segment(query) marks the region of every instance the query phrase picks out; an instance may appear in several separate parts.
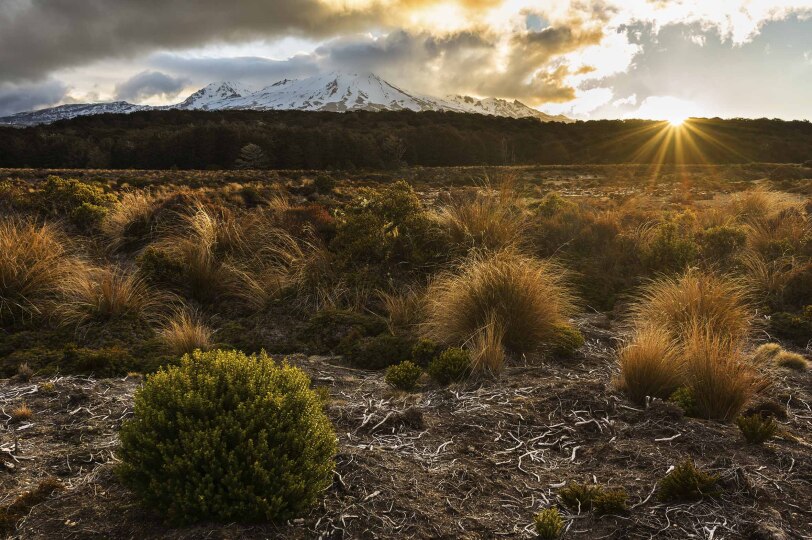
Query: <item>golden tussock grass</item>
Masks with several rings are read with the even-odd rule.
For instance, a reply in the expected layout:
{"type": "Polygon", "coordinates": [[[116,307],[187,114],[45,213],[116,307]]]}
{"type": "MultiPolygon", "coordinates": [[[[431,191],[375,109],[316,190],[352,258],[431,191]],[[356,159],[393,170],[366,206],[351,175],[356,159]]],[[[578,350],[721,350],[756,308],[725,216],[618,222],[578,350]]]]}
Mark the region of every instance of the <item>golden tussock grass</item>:
{"type": "Polygon", "coordinates": [[[777,355],[783,350],[778,343],[766,343],[761,345],[754,351],[753,358],[754,362],[758,365],[764,365],[772,363],[777,355]]]}
{"type": "Polygon", "coordinates": [[[786,211],[801,208],[801,204],[792,196],[786,193],[778,192],[763,188],[759,188],[739,193],[733,196],[730,207],[731,212],[741,221],[745,223],[754,224],[786,211]]]}
{"type": "Polygon", "coordinates": [[[644,403],[647,396],[666,399],[681,385],[684,377],[682,356],[678,353],[678,346],[668,332],[653,326],[645,326],[635,332],[629,343],[617,353],[621,372],[618,385],[635,403],[644,403]]]}
{"type": "Polygon", "coordinates": [[[63,299],[53,312],[60,324],[80,326],[93,322],[99,322],[131,316],[148,320],[155,320],[159,313],[175,299],[171,294],[154,291],[142,278],[118,268],[97,268],[86,266],[83,272],[75,272],[60,284],[63,299]]]}
{"type": "Polygon", "coordinates": [[[692,394],[696,415],[703,418],[729,421],[735,418],[755,394],[764,387],[765,381],[760,378],[751,365],[745,361],[741,342],[726,336],[720,336],[715,329],[697,323],[688,332],[683,341],[682,352],[685,364],[685,381],[692,394]]]}
{"type": "Polygon", "coordinates": [[[491,375],[497,375],[503,370],[506,359],[506,354],[503,342],[505,331],[496,314],[492,314],[487,317],[487,323],[476,331],[467,344],[471,357],[472,372],[477,373],[483,373],[491,375]]]}
{"type": "Polygon", "coordinates": [[[166,346],[173,354],[180,356],[198,350],[206,351],[211,349],[213,331],[201,321],[198,313],[187,310],[182,310],[175,313],[166,323],[160,331],[159,335],[166,346]]]}
{"type": "Polygon", "coordinates": [[[23,320],[38,316],[48,311],[58,299],[63,283],[75,273],[82,270],[82,264],[69,253],[67,239],[52,225],[39,225],[32,222],[3,217],[0,221],[0,321],[23,320]]]}
{"type": "Polygon", "coordinates": [[[553,336],[557,324],[564,323],[575,310],[576,300],[564,282],[564,270],[554,262],[531,258],[512,251],[503,251],[491,254],[483,253],[474,254],[462,262],[456,272],[446,272],[435,279],[427,290],[427,322],[422,326],[425,336],[448,345],[458,345],[467,341],[480,329],[490,323],[492,317],[504,330],[504,346],[509,352],[522,353],[536,350],[553,336]]]}
{"type": "Polygon", "coordinates": [[[152,233],[154,215],[158,208],[159,199],[145,191],[126,192],[105,217],[101,224],[102,233],[110,240],[110,248],[115,251],[123,249],[133,244],[147,240],[152,233]]]}
{"type": "Polygon", "coordinates": [[[28,420],[33,416],[33,412],[30,408],[26,403],[23,403],[18,406],[12,409],[10,413],[11,418],[11,422],[20,422],[28,420]]]}
{"type": "Polygon", "coordinates": [[[652,325],[669,332],[673,339],[679,340],[690,332],[695,325],[699,325],[719,336],[726,336],[734,340],[744,338],[749,332],[752,321],[752,316],[744,286],[734,279],[692,269],[680,276],[668,277],[652,282],[643,288],[640,300],[632,309],[633,322],[639,327],[652,325]]]}
{"type": "Polygon", "coordinates": [[[406,287],[402,290],[393,292],[378,290],[377,294],[387,315],[387,320],[390,331],[394,334],[405,333],[410,335],[416,332],[425,318],[426,308],[426,300],[425,291],[418,287],[406,287]]]}
{"type": "Polygon", "coordinates": [[[771,305],[780,305],[783,301],[784,292],[788,284],[803,267],[800,261],[792,257],[781,257],[772,260],[768,259],[756,252],[748,250],[739,257],[743,270],[742,282],[746,287],[750,296],[759,302],[771,305]]]}
{"type": "Polygon", "coordinates": [[[774,359],[776,366],[799,371],[805,371],[808,367],[808,361],[800,354],[788,351],[782,351],[777,354],[774,359]]]}

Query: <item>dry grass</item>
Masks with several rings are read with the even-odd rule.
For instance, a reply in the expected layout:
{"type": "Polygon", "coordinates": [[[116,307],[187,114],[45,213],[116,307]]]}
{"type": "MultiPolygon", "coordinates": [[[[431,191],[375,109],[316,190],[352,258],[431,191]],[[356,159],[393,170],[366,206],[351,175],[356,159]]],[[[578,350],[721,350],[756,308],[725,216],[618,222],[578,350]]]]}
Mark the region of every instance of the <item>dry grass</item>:
{"type": "Polygon", "coordinates": [[[756,252],[747,251],[740,258],[744,270],[743,281],[752,297],[756,300],[769,305],[782,305],[784,292],[788,284],[802,267],[797,260],[791,257],[783,257],[773,260],[768,260],[756,252]]]}
{"type": "Polygon", "coordinates": [[[33,412],[30,408],[26,403],[23,403],[11,410],[10,414],[11,418],[11,422],[15,423],[18,422],[22,422],[28,420],[33,416],[33,412]]]}
{"type": "Polygon", "coordinates": [[[99,268],[87,267],[81,272],[75,272],[60,285],[65,299],[54,310],[55,315],[60,324],[67,325],[81,326],[95,321],[100,322],[127,317],[134,317],[152,320],[174,300],[168,293],[159,293],[154,290],[143,280],[134,274],[126,272],[119,268],[99,268]]]}
{"type": "Polygon", "coordinates": [[[473,197],[454,200],[440,209],[437,215],[438,222],[449,232],[450,239],[454,244],[467,249],[485,249],[494,251],[512,247],[518,247],[523,243],[527,229],[527,221],[522,202],[518,196],[511,179],[506,179],[500,183],[495,191],[485,184],[473,197]]]}
{"type": "Polygon", "coordinates": [[[377,294],[383,305],[387,315],[387,320],[390,331],[394,334],[406,333],[408,335],[414,334],[424,320],[426,309],[426,300],[425,291],[417,287],[406,287],[402,290],[394,292],[378,290],[377,294]]]}
{"type": "Polygon", "coordinates": [[[776,343],[766,343],[759,346],[755,351],[753,355],[754,363],[758,365],[766,365],[772,363],[777,355],[783,350],[780,345],[776,343]]]}
{"type": "Polygon", "coordinates": [[[496,316],[492,313],[488,318],[487,323],[476,332],[467,345],[471,355],[471,364],[473,373],[483,373],[491,375],[499,374],[503,370],[506,358],[505,349],[503,343],[505,333],[504,329],[496,316]]]}
{"type": "Polygon", "coordinates": [[[797,209],[801,207],[800,203],[787,193],[777,192],[762,188],[758,188],[734,195],[731,204],[731,210],[741,222],[752,224],[757,223],[788,210],[797,209]]]}
{"type": "Polygon", "coordinates": [[[425,336],[448,345],[457,345],[468,341],[477,331],[491,323],[491,316],[504,330],[504,346],[509,352],[522,353],[536,350],[553,335],[556,325],[564,322],[575,310],[575,299],[563,281],[564,271],[555,263],[524,256],[512,251],[502,251],[492,254],[476,254],[463,261],[456,272],[447,272],[436,278],[427,291],[427,321],[423,326],[425,336]]]}
{"type": "Polygon", "coordinates": [[[164,326],[160,332],[160,337],[169,350],[174,354],[180,356],[199,350],[206,351],[212,349],[212,343],[211,339],[213,331],[201,321],[199,315],[193,311],[183,310],[177,312],[164,326]]]}
{"type": "Polygon", "coordinates": [[[77,259],[69,254],[67,240],[51,225],[41,225],[4,217],[0,222],[0,321],[26,320],[40,315],[49,310],[59,298],[62,284],[82,266],[77,259]]]}
{"type": "Polygon", "coordinates": [[[125,193],[119,201],[105,217],[101,225],[102,232],[109,238],[111,250],[121,250],[135,243],[147,240],[152,232],[154,216],[158,206],[158,199],[148,192],[142,191],[125,193]]]}
{"type": "Polygon", "coordinates": [[[808,361],[800,354],[782,350],[782,351],[775,356],[775,363],[780,367],[800,371],[805,371],[808,367],[808,361]]]}
{"type": "Polygon", "coordinates": [[[734,419],[757,391],[763,388],[764,382],[759,378],[754,370],[744,359],[741,343],[726,336],[719,335],[716,329],[697,324],[686,334],[682,351],[684,356],[686,384],[691,391],[694,400],[695,414],[704,418],[728,421],[734,419]]]}
{"type": "Polygon", "coordinates": [[[670,333],[672,339],[680,340],[691,332],[696,325],[706,328],[715,335],[734,341],[744,338],[749,332],[752,321],[751,310],[747,304],[745,291],[742,285],[734,279],[695,270],[689,270],[681,276],[663,278],[648,285],[643,290],[640,302],[632,309],[633,321],[637,327],[652,325],[670,333]]]}
{"type": "Polygon", "coordinates": [[[619,351],[620,378],[617,386],[624,391],[633,402],[644,403],[647,397],[668,398],[683,382],[683,362],[673,338],[668,333],[657,327],[647,326],[636,331],[629,343],[619,351]]]}

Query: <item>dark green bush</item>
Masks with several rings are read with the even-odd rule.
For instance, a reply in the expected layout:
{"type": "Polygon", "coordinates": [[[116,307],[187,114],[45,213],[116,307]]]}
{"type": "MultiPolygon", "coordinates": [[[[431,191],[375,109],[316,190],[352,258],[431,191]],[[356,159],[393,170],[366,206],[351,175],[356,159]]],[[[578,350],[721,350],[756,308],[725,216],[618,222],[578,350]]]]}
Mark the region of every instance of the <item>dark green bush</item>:
{"type": "Polygon", "coordinates": [[[716,495],[718,491],[717,485],[718,477],[699,470],[692,461],[686,460],[678,465],[661,480],[658,490],[657,495],[660,500],[665,502],[676,501],[689,501],[702,499],[703,497],[716,495]]]}
{"type": "Polygon", "coordinates": [[[345,353],[350,350],[352,344],[360,338],[379,335],[387,330],[386,320],[377,316],[342,310],[326,309],[318,312],[310,319],[300,335],[300,339],[307,344],[311,352],[323,354],[333,352],[345,353]]]}
{"type": "Polygon", "coordinates": [[[334,178],[328,174],[320,174],[315,178],[314,182],[314,186],[320,194],[330,194],[335,188],[336,182],[334,178]]]}
{"type": "Polygon", "coordinates": [[[453,382],[458,382],[467,378],[471,372],[472,368],[470,354],[466,350],[459,348],[449,348],[444,351],[428,365],[428,374],[437,382],[442,385],[447,385],[453,382]]]}
{"type": "Polygon", "coordinates": [[[344,354],[345,358],[352,367],[377,370],[385,368],[411,358],[412,341],[406,338],[384,334],[378,336],[362,338],[355,341],[344,354]]]}
{"type": "Polygon", "coordinates": [[[738,416],[736,423],[747,442],[753,444],[760,444],[768,440],[774,436],[777,430],[777,425],[772,417],[766,417],[759,414],[754,414],[747,416],[738,416]]]}
{"type": "Polygon", "coordinates": [[[724,225],[706,229],[698,235],[698,241],[700,245],[703,258],[710,263],[723,263],[727,261],[740,249],[744,246],[747,236],[745,230],[741,227],[724,225]]]}
{"type": "Polygon", "coordinates": [[[799,314],[798,315],[785,312],[779,312],[771,315],[769,322],[769,327],[770,333],[788,340],[798,345],[805,346],[808,341],[812,340],[812,321],[799,314]]]}
{"type": "Polygon", "coordinates": [[[553,540],[559,537],[564,527],[564,522],[557,508],[553,507],[539,511],[534,517],[534,525],[536,533],[539,539],[544,540],[553,540]]]}
{"type": "Polygon", "coordinates": [[[412,359],[418,366],[427,367],[442,351],[442,347],[434,341],[429,339],[421,338],[415,344],[412,349],[412,359]]]}
{"type": "Polygon", "coordinates": [[[672,272],[681,271],[687,266],[694,262],[699,252],[699,247],[689,233],[684,230],[683,224],[677,221],[665,221],[656,226],[651,239],[643,250],[642,257],[644,262],[650,271],[661,272],[672,272]]]}
{"type": "Polygon", "coordinates": [[[559,490],[558,494],[563,504],[568,508],[576,512],[583,511],[587,511],[591,510],[594,497],[599,494],[602,490],[600,486],[571,482],[559,490]]]}
{"type": "Polygon", "coordinates": [[[696,401],[692,390],[686,386],[682,386],[675,391],[669,398],[670,401],[678,405],[684,412],[688,416],[695,416],[696,412],[696,401]]]}
{"type": "Polygon", "coordinates": [[[165,251],[149,247],[137,258],[138,266],[138,272],[148,281],[152,283],[176,287],[181,285],[184,268],[181,262],[174,259],[165,251]]]}
{"type": "Polygon", "coordinates": [[[64,179],[51,175],[43,184],[36,196],[36,203],[41,212],[50,215],[69,218],[73,224],[83,231],[89,231],[94,229],[99,225],[111,206],[116,200],[115,196],[106,192],[102,186],[83,182],[75,179],[64,179]]]}
{"type": "Polygon", "coordinates": [[[422,373],[422,369],[410,361],[406,360],[398,364],[388,367],[385,377],[386,383],[397,389],[411,392],[415,387],[422,373]]]}
{"type": "Polygon", "coordinates": [[[593,510],[596,515],[621,514],[628,512],[628,495],[624,488],[609,490],[601,490],[592,498],[592,506],[593,510]]]}
{"type": "Polygon", "coordinates": [[[557,324],[553,330],[553,335],[551,339],[551,343],[552,353],[557,356],[566,357],[570,357],[574,355],[577,350],[585,344],[585,340],[582,334],[577,328],[570,325],[562,324],[557,324]]]}
{"type": "Polygon", "coordinates": [[[220,350],[184,356],[179,366],[168,367],[149,377],[134,397],[134,417],[121,428],[121,477],[146,503],[175,522],[184,523],[206,520],[253,522],[286,520],[300,515],[316,502],[319,495],[331,482],[336,439],[319,396],[309,388],[309,378],[300,370],[286,364],[278,365],[265,354],[249,357],[239,352],[220,350]]]}

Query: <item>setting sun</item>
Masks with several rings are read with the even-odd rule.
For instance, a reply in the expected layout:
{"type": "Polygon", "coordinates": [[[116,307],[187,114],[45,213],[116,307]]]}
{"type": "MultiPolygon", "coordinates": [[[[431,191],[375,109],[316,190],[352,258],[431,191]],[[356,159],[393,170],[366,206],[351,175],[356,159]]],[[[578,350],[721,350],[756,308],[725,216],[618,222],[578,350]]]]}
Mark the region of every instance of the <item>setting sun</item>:
{"type": "Polygon", "coordinates": [[[680,116],[675,116],[670,118],[666,119],[672,128],[673,127],[678,127],[682,125],[687,119],[686,117],[680,116]]]}

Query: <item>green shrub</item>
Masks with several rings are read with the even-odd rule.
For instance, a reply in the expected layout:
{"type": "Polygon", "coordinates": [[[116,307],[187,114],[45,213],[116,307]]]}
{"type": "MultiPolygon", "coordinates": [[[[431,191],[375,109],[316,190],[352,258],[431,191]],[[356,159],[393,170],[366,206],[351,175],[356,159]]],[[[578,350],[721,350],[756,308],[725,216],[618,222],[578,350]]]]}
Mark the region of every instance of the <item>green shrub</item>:
{"type": "Polygon", "coordinates": [[[643,248],[642,258],[647,267],[652,271],[673,272],[682,270],[696,259],[699,251],[699,247],[689,233],[685,231],[681,224],[673,221],[666,221],[656,226],[653,230],[650,239],[643,248]]]}
{"type": "Polygon", "coordinates": [[[359,338],[378,335],[387,330],[386,320],[381,317],[344,310],[326,309],[318,312],[310,319],[300,335],[300,339],[306,343],[312,352],[323,354],[333,352],[345,352],[349,350],[354,342],[359,338]]]}
{"type": "Polygon", "coordinates": [[[684,411],[687,416],[695,416],[697,407],[695,397],[690,387],[682,386],[675,391],[669,398],[670,401],[676,404],[684,411]]]}
{"type": "Polygon", "coordinates": [[[51,175],[43,184],[36,196],[37,205],[44,214],[69,218],[80,230],[89,231],[97,227],[116,200],[115,196],[105,192],[101,185],[89,184],[76,179],[64,179],[51,175]]]}
{"type": "Polygon", "coordinates": [[[558,494],[563,504],[572,510],[578,512],[591,510],[593,500],[602,490],[600,486],[571,482],[559,491],[558,494]]]}
{"type": "Polygon", "coordinates": [[[410,361],[406,360],[398,364],[388,367],[385,377],[386,383],[397,389],[411,392],[415,387],[422,373],[422,369],[410,361]]]}
{"type": "Polygon", "coordinates": [[[738,416],[736,423],[747,442],[753,444],[760,444],[768,440],[774,436],[777,430],[777,425],[772,417],[765,417],[759,414],[754,414],[747,416],[738,416]]]}
{"type": "Polygon", "coordinates": [[[676,501],[686,501],[699,500],[706,496],[715,496],[718,492],[717,484],[718,477],[697,469],[692,461],[686,460],[678,465],[661,480],[658,490],[657,495],[660,500],[665,502],[676,501]]]}
{"type": "Polygon", "coordinates": [[[706,229],[698,235],[698,240],[700,245],[703,258],[710,263],[721,263],[727,261],[740,249],[745,245],[747,238],[744,228],[735,226],[723,225],[706,229]]]}
{"type": "Polygon", "coordinates": [[[573,326],[566,324],[556,324],[553,329],[553,333],[551,340],[552,353],[557,356],[566,357],[570,357],[574,355],[577,350],[585,344],[585,340],[579,329],[573,326]]]}
{"type": "Polygon", "coordinates": [[[184,270],[181,262],[173,258],[165,251],[149,247],[137,258],[138,266],[138,271],[144,278],[151,283],[171,286],[179,286],[182,280],[181,276],[184,270]]]}
{"type": "Polygon", "coordinates": [[[592,507],[596,515],[621,514],[628,512],[628,495],[624,488],[610,490],[601,490],[592,498],[592,507]]]}
{"type": "Polygon", "coordinates": [[[778,312],[771,315],[769,322],[769,329],[770,333],[788,340],[804,347],[808,341],[812,340],[812,321],[800,315],[784,312],[778,312]]]}
{"type": "Polygon", "coordinates": [[[120,433],[122,466],[120,472],[123,479],[145,502],[175,522],[184,523],[207,520],[254,522],[286,520],[300,515],[316,502],[321,491],[330,485],[336,444],[335,436],[318,395],[310,389],[308,377],[300,370],[286,364],[278,365],[265,354],[249,357],[240,352],[220,350],[184,356],[179,366],[168,367],[149,377],[134,397],[134,418],[123,425],[120,433]]]}
{"type": "Polygon", "coordinates": [[[330,194],[335,188],[336,183],[335,179],[331,176],[327,174],[320,174],[315,178],[314,182],[314,186],[319,193],[324,194],[330,194]]]}
{"type": "Polygon", "coordinates": [[[564,522],[557,508],[553,507],[542,510],[534,516],[534,524],[536,533],[541,540],[553,540],[559,537],[564,527],[564,522]]]}
{"type": "Polygon", "coordinates": [[[384,334],[378,336],[362,338],[354,341],[344,353],[345,358],[349,364],[357,368],[379,370],[409,359],[411,355],[412,341],[406,338],[384,334]]]}
{"type": "Polygon", "coordinates": [[[449,348],[444,351],[428,365],[428,372],[432,379],[442,385],[447,385],[453,382],[458,382],[464,380],[471,372],[472,368],[470,354],[466,351],[460,348],[449,348]]]}
{"type": "Polygon", "coordinates": [[[427,367],[442,351],[442,347],[434,341],[429,339],[419,339],[412,348],[412,359],[418,366],[427,367]]]}

